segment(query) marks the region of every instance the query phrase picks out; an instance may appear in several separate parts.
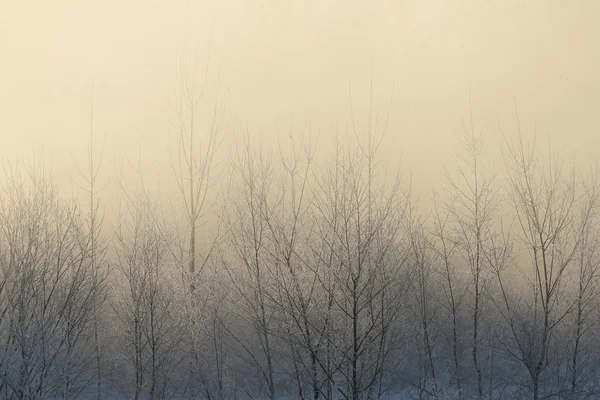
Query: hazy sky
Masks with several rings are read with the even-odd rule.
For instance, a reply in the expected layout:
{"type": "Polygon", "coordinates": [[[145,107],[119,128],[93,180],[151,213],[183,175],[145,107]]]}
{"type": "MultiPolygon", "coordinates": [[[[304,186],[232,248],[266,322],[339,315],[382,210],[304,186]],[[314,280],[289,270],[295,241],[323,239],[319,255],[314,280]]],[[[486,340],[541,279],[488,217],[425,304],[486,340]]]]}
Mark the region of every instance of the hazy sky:
{"type": "Polygon", "coordinates": [[[600,2],[596,0],[389,0],[241,0],[189,1],[169,0],[20,1],[0,0],[0,157],[27,155],[42,145],[58,171],[73,171],[72,151],[83,160],[89,127],[89,110],[93,81],[95,104],[94,130],[100,135],[107,134],[107,174],[113,173],[113,157],[125,154],[136,155],[140,138],[145,158],[165,161],[169,122],[174,116],[168,105],[175,85],[176,61],[184,55],[204,64],[210,43],[210,78],[219,79],[229,110],[264,140],[273,140],[276,122],[282,130],[289,127],[289,118],[298,132],[309,127],[326,139],[335,125],[345,127],[349,115],[351,90],[356,119],[365,123],[371,64],[374,90],[383,111],[392,97],[392,111],[388,131],[392,156],[403,152],[403,165],[423,187],[435,185],[455,143],[453,135],[460,130],[461,120],[469,117],[469,93],[477,128],[487,126],[494,149],[498,142],[498,121],[508,132],[514,127],[515,105],[519,110],[525,131],[532,132],[535,123],[539,135],[549,135],[556,150],[577,153],[582,160],[594,160],[600,152],[600,27],[600,2]]]}

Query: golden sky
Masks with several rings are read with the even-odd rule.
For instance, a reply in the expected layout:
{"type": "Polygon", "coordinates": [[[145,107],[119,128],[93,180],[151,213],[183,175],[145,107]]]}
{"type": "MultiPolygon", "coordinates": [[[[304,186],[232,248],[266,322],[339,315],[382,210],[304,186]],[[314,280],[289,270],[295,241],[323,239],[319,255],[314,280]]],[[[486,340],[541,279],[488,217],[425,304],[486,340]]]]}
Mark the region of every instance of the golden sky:
{"type": "Polygon", "coordinates": [[[106,135],[106,175],[114,173],[114,157],[137,156],[139,142],[145,159],[156,161],[157,172],[165,166],[169,121],[174,117],[170,107],[178,59],[196,60],[201,67],[210,51],[210,80],[219,84],[229,110],[263,141],[274,141],[276,125],[282,131],[290,128],[290,115],[295,132],[311,129],[326,141],[336,125],[343,130],[349,120],[350,96],[359,126],[365,126],[372,67],[374,102],[384,112],[391,97],[392,109],[387,135],[392,158],[402,153],[403,169],[411,172],[421,191],[436,185],[455,145],[454,135],[461,130],[461,120],[469,119],[469,97],[476,127],[489,131],[492,152],[499,146],[498,123],[508,132],[514,131],[516,107],[526,132],[550,137],[552,146],[560,153],[576,154],[583,161],[595,160],[600,152],[600,45],[600,1],[532,0],[228,0],[198,1],[162,0],[16,1],[0,0],[0,156],[7,159],[28,154],[42,146],[58,171],[73,171],[74,159],[83,161],[88,140],[92,86],[94,94],[94,129],[98,136],[106,135]]]}

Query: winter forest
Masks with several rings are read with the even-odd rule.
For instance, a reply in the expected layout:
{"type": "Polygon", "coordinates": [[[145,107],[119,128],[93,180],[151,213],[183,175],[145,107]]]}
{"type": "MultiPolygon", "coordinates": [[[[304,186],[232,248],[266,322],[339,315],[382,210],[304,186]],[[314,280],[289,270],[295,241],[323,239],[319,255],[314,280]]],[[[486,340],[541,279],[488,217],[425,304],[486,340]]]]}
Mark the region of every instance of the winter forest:
{"type": "MultiPolygon", "coordinates": [[[[267,102],[268,83],[257,83],[265,95],[239,84],[253,79],[244,77],[224,85],[237,62],[226,62],[241,46],[217,57],[208,48],[224,41],[218,19],[205,48],[190,39],[171,70],[175,83],[165,91],[139,89],[154,80],[149,70],[141,69],[111,87],[97,67],[95,84],[83,72],[46,62],[86,88],[53,91],[37,109],[13,93],[0,110],[27,110],[26,118],[14,111],[0,112],[0,147],[7,146],[39,118],[44,135],[60,134],[61,116],[51,119],[42,111],[65,98],[77,98],[78,109],[68,110],[78,135],[57,140],[66,149],[74,136],[86,145],[64,159],[30,141],[28,157],[0,155],[0,400],[179,400],[543,400],[600,399],[600,171],[593,158],[565,148],[550,135],[577,135],[558,126],[537,130],[534,102],[503,97],[483,112],[478,103],[501,92],[477,91],[478,81],[502,79],[472,72],[474,84],[461,84],[451,101],[465,105],[457,123],[421,140],[420,148],[407,140],[396,121],[425,114],[421,121],[440,119],[442,102],[429,95],[444,91],[441,79],[426,74],[440,61],[403,61],[427,77],[401,78],[393,89],[387,88],[384,54],[394,46],[363,59],[364,69],[333,89],[343,92],[345,115],[326,105],[332,98],[316,93],[312,101],[330,123],[327,127],[292,108],[273,130],[257,129],[238,104],[267,102]],[[143,110],[144,102],[117,103],[118,84],[140,99],[151,93],[164,100],[166,127],[160,126],[129,147],[114,138],[140,126],[126,121],[152,119],[156,110],[143,110]],[[443,153],[443,172],[427,179],[421,173],[443,153]],[[500,102],[513,104],[509,118],[494,113],[500,102]],[[121,114],[106,130],[112,100],[121,114]],[[68,164],[69,174],[55,167],[54,162],[68,164]]],[[[418,10],[418,26],[431,28],[452,13],[438,1],[428,0],[431,7],[418,10]]],[[[139,56],[145,64],[149,56],[136,48],[140,40],[102,64],[106,72],[139,56]]],[[[304,85],[309,91],[328,83],[271,75],[292,98],[304,85]]],[[[281,27],[283,39],[263,34],[281,53],[272,50],[273,58],[284,59],[286,46],[302,49],[301,40],[281,27]]],[[[344,73],[327,71],[326,60],[312,71],[303,63],[307,76],[344,73]]],[[[589,93],[600,86],[581,81],[567,84],[589,93]]],[[[539,84],[533,92],[542,105],[550,96],[539,84]]],[[[499,46],[499,34],[488,47],[509,54],[511,46],[499,46]]],[[[0,86],[7,86],[17,73],[0,73],[0,86]]],[[[116,22],[115,31],[127,38],[136,37],[116,22]]],[[[569,126],[584,115],[564,112],[569,126]]],[[[414,48],[436,47],[421,36],[414,48]]],[[[546,74],[540,60],[530,78],[546,74]]],[[[16,67],[29,83],[30,67],[16,67]]],[[[557,90],[554,96],[567,104],[569,95],[557,90]]],[[[74,64],[66,50],[55,57],[74,64]]],[[[483,61],[511,70],[496,58],[483,61]]],[[[523,42],[544,45],[523,33],[523,42]]],[[[561,114],[561,108],[547,106],[548,114],[561,114]]],[[[231,40],[252,35],[250,28],[231,40]]],[[[35,91],[20,84],[26,97],[35,91]]]]}
{"type": "Polygon", "coordinates": [[[467,123],[456,139],[462,148],[441,187],[433,191],[433,207],[425,210],[411,195],[411,182],[386,161],[383,147],[387,115],[372,109],[365,132],[355,128],[334,137],[334,151],[319,157],[311,137],[285,137],[272,152],[243,132],[234,148],[227,149],[227,163],[217,164],[214,158],[225,135],[233,134],[227,111],[219,102],[209,109],[207,125],[195,125],[202,89],[184,82],[177,104],[177,133],[170,137],[172,177],[179,188],[170,209],[144,186],[148,177],[133,165],[134,185],[119,181],[118,215],[107,225],[97,195],[96,175],[102,166],[102,146],[95,148],[91,126],[88,164],[79,169],[83,196],[66,197],[58,192],[41,159],[5,167],[0,206],[0,336],[0,392],[5,399],[131,398],[136,399],[372,399],[387,398],[443,399],[598,398],[600,331],[600,183],[596,170],[541,153],[532,135],[500,132],[504,140],[503,165],[495,171],[486,162],[486,139],[467,123]]]}

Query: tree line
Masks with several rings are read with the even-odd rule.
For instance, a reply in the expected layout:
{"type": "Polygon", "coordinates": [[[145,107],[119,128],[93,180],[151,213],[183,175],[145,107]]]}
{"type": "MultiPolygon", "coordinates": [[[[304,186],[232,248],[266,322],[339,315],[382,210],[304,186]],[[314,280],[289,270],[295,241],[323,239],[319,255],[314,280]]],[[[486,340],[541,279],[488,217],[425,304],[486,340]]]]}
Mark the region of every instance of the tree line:
{"type": "Polygon", "coordinates": [[[119,206],[115,224],[105,224],[99,208],[97,178],[100,165],[90,138],[89,163],[80,173],[85,196],[68,198],[59,193],[42,161],[5,168],[0,197],[0,397],[8,399],[244,399],[360,400],[391,399],[589,399],[598,397],[599,360],[600,184],[596,170],[575,168],[551,154],[546,160],[524,134],[504,135],[503,165],[496,170],[489,164],[483,135],[477,134],[471,123],[457,139],[462,149],[427,210],[411,194],[410,183],[388,170],[382,146],[385,130],[370,122],[365,134],[334,135],[333,151],[321,158],[310,139],[291,138],[271,153],[245,133],[230,152],[227,167],[216,174],[216,154],[225,136],[232,132],[226,110],[219,100],[209,109],[206,131],[195,120],[204,88],[182,85],[176,97],[176,127],[170,141],[170,160],[179,203],[176,213],[168,214],[161,199],[145,187],[143,172],[133,186],[119,181],[119,206]],[[210,196],[218,188],[224,196],[210,196]],[[211,238],[200,245],[198,237],[211,238]]]}

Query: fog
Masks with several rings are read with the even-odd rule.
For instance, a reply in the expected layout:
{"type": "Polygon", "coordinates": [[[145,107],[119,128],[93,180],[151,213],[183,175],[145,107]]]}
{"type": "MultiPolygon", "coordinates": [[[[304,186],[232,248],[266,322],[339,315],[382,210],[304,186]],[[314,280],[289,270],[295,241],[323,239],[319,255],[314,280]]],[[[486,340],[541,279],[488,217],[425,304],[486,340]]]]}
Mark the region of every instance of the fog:
{"type": "Polygon", "coordinates": [[[437,399],[590,399],[600,397],[600,169],[595,169],[600,151],[600,49],[600,2],[549,0],[375,0],[55,1],[0,2],[0,195],[0,397],[10,399],[283,399],[322,400],[437,399]]]}
{"type": "Polygon", "coordinates": [[[144,158],[164,163],[169,124],[173,120],[172,93],[176,86],[177,61],[197,62],[199,74],[209,56],[210,84],[218,81],[228,109],[254,134],[266,142],[274,141],[276,124],[281,132],[289,129],[290,117],[296,132],[306,131],[310,125],[325,143],[336,125],[343,131],[350,119],[350,94],[357,121],[366,121],[371,73],[374,97],[380,97],[383,110],[391,98],[392,106],[387,136],[394,158],[402,154],[403,171],[412,171],[416,189],[426,196],[430,186],[437,183],[462,121],[469,118],[469,98],[476,128],[489,132],[492,142],[498,141],[498,123],[510,134],[518,108],[525,132],[550,137],[553,148],[591,160],[598,151],[596,111],[600,105],[599,87],[600,46],[596,21],[600,5],[593,1],[564,2],[555,0],[517,1],[318,1],[89,1],[59,1],[49,2],[3,2],[0,17],[0,87],[1,156],[28,155],[42,147],[58,172],[73,170],[71,153],[84,156],[89,137],[90,103],[94,96],[94,130],[99,141],[106,134],[106,167],[111,174],[114,157],[137,156],[139,140],[144,158]]]}

